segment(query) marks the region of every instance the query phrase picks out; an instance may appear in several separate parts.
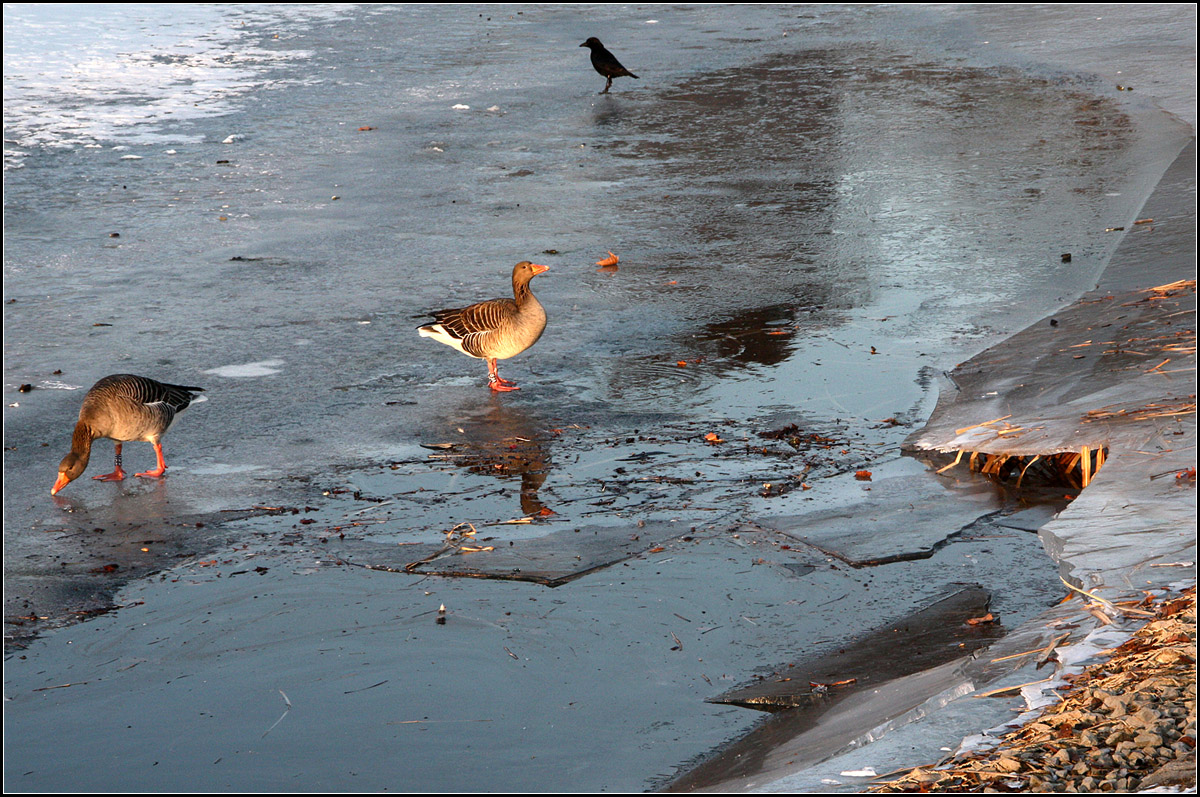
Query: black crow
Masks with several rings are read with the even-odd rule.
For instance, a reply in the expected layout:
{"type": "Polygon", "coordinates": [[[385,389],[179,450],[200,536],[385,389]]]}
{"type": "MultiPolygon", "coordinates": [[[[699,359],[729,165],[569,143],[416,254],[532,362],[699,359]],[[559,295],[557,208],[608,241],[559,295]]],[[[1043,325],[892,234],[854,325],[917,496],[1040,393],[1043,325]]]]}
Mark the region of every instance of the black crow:
{"type": "Polygon", "coordinates": [[[591,62],[596,71],[607,79],[605,88],[600,94],[608,93],[614,78],[622,76],[628,76],[636,79],[640,79],[621,64],[612,53],[607,50],[597,38],[591,37],[579,46],[589,48],[591,52],[591,62]]]}

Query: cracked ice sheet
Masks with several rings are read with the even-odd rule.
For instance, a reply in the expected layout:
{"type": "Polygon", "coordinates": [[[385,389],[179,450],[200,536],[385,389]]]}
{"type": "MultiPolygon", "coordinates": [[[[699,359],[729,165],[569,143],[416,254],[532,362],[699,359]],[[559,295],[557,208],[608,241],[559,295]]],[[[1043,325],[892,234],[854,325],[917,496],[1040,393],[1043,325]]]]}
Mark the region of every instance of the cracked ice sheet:
{"type": "Polygon", "coordinates": [[[1183,148],[1138,216],[1156,220],[1129,233],[1119,246],[1097,289],[1054,315],[1054,327],[1043,319],[955,369],[952,378],[958,390],[945,390],[929,423],[905,444],[916,451],[953,450],[971,434],[970,449],[1000,454],[1029,454],[1079,450],[1083,446],[1109,450],[1104,465],[1074,503],[1040,531],[1046,549],[1064,572],[1089,588],[1104,584],[1124,588],[1160,585],[1195,573],[1194,566],[1163,567],[1170,562],[1195,562],[1195,482],[1177,482],[1173,473],[1195,465],[1195,282],[1168,290],[1154,289],[1195,275],[1195,141],[1183,148]],[[1027,432],[1002,436],[979,424],[1002,417],[1027,432]]]}
{"type": "Polygon", "coordinates": [[[414,574],[490,578],[536,582],[550,586],[558,586],[591,571],[607,567],[648,551],[695,528],[685,523],[656,522],[641,525],[599,526],[561,530],[542,537],[513,540],[507,545],[483,545],[473,542],[430,550],[429,546],[399,547],[363,541],[345,541],[335,550],[345,561],[371,569],[410,572],[414,574]]]}
{"type": "MultiPolygon", "coordinates": [[[[1003,507],[993,487],[981,479],[959,480],[937,476],[916,461],[904,458],[877,464],[870,481],[859,481],[859,491],[851,487],[823,504],[821,509],[796,515],[769,516],[755,520],[758,525],[776,530],[854,564],[864,564],[906,556],[917,557],[928,556],[952,536],[982,517],[1000,511],[1003,507]]],[[[840,477],[848,486],[856,483],[852,473],[840,477]]]]}
{"type": "MultiPolygon", "coordinates": [[[[1103,593],[1140,586],[1177,584],[1179,579],[1195,580],[1195,490],[1191,485],[1174,483],[1171,470],[1195,464],[1195,415],[1163,426],[1154,423],[1141,439],[1120,430],[1132,453],[1114,452],[1095,479],[1067,509],[1040,530],[1044,545],[1063,571],[1074,575],[1086,585],[1109,584],[1103,593]],[[1177,562],[1175,567],[1152,567],[1177,562]]],[[[859,791],[862,786],[847,782],[839,773],[871,766],[884,771],[937,759],[936,744],[961,738],[961,751],[977,750],[994,743],[994,737],[1030,717],[1012,717],[1012,700],[959,700],[859,749],[845,751],[817,765],[762,782],[757,792],[859,791]],[[979,727],[993,730],[970,734],[979,727]]],[[[1156,284],[1194,273],[1194,142],[1176,160],[1138,217],[1184,220],[1156,238],[1129,236],[1122,243],[1100,286],[1125,291],[1132,285],[1156,284]]],[[[1079,643],[1059,646],[1058,655],[1081,667],[1096,650],[1117,645],[1124,628],[1102,627],[1079,643]]],[[[1003,649],[1018,637],[1030,638],[1016,647],[1027,651],[1045,643],[1028,637],[1049,632],[1048,618],[1073,619],[1063,606],[1023,625],[990,653],[1000,656],[1013,651],[1003,649]]],[[[942,428],[952,430],[1006,414],[985,409],[972,421],[970,415],[945,416],[963,410],[955,395],[938,407],[942,428]]],[[[988,688],[1032,682],[1043,677],[1031,664],[994,681],[984,680],[988,688]]],[[[936,447],[932,423],[909,440],[918,447],[936,447]]],[[[977,395],[988,396],[996,387],[980,386],[977,395]]],[[[1178,389],[1185,380],[1177,379],[1176,384],[1163,386],[1178,389]]],[[[1186,380],[1194,391],[1194,378],[1186,380]]]]}

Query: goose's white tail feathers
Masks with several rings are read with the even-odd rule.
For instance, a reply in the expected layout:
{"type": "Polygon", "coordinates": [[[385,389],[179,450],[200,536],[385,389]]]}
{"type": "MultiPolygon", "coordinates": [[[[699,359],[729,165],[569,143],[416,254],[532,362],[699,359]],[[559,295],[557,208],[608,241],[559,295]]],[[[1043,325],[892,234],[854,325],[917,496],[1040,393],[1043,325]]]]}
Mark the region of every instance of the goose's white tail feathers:
{"type": "Polygon", "coordinates": [[[447,330],[439,323],[418,327],[418,332],[420,336],[431,338],[439,342],[449,346],[469,356],[475,357],[463,349],[462,340],[456,337],[447,330]]]}

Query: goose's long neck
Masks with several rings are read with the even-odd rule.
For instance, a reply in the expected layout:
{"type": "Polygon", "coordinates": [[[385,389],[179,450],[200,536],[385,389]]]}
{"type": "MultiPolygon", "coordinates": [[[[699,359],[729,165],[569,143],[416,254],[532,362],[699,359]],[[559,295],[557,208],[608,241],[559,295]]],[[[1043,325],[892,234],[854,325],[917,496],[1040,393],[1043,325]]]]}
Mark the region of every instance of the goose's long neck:
{"type": "Polygon", "coordinates": [[[79,421],[76,425],[73,433],[71,451],[80,457],[85,464],[90,458],[90,453],[93,441],[97,436],[92,428],[82,421],[79,421]]]}
{"type": "Polygon", "coordinates": [[[513,284],[514,299],[517,305],[522,306],[533,297],[529,281],[521,282],[514,279],[513,284]]]}

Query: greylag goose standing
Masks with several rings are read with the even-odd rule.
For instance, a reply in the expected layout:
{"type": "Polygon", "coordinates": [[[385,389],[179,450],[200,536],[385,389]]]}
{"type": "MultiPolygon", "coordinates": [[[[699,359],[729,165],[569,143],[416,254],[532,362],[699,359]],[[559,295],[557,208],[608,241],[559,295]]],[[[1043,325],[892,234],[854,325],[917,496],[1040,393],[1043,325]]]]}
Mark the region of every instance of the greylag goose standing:
{"type": "Polygon", "coordinates": [[[88,465],[93,440],[106,437],[115,441],[115,470],[111,473],[92,477],[104,481],[122,481],[126,475],[122,468],[122,442],[143,440],[153,444],[157,458],[157,469],[135,474],[146,477],[161,477],[167,469],[164,459],[160,440],[171,426],[177,415],[189,406],[203,388],[165,384],[145,377],[127,374],[114,374],[100,379],[85,396],[73,434],[71,450],[61,461],[57,480],[51,491],[52,496],[82,474],[88,465]]]}
{"type": "Polygon", "coordinates": [[[641,79],[624,67],[611,52],[606,49],[596,37],[590,37],[579,47],[588,47],[590,51],[590,60],[595,70],[607,79],[605,88],[600,94],[608,93],[614,78],[622,76],[628,76],[635,79],[641,79]]]}
{"type": "Polygon", "coordinates": [[[486,359],[489,370],[489,387],[494,391],[508,391],[520,389],[513,383],[498,376],[497,360],[513,357],[531,347],[540,337],[545,329],[547,317],[544,309],[531,291],[529,284],[533,277],[548,270],[548,266],[523,261],[515,265],[512,273],[513,299],[501,298],[481,302],[459,309],[441,310],[433,313],[434,321],[418,328],[419,334],[450,346],[469,356],[486,359]]]}

